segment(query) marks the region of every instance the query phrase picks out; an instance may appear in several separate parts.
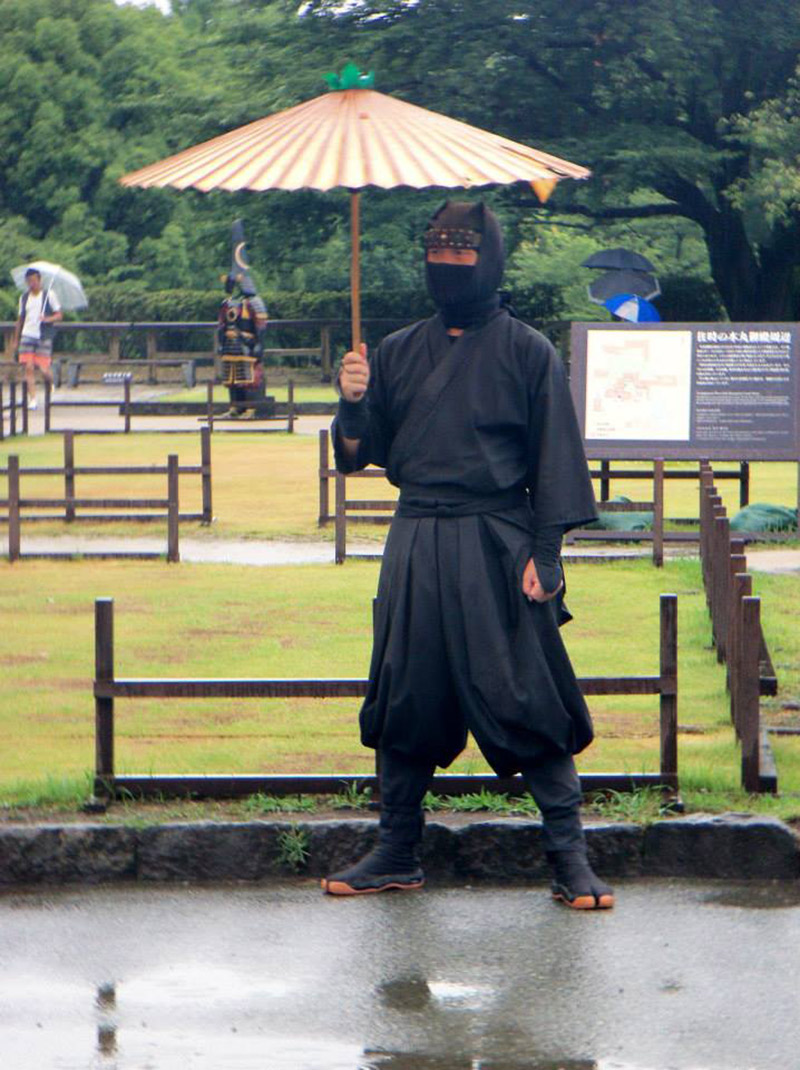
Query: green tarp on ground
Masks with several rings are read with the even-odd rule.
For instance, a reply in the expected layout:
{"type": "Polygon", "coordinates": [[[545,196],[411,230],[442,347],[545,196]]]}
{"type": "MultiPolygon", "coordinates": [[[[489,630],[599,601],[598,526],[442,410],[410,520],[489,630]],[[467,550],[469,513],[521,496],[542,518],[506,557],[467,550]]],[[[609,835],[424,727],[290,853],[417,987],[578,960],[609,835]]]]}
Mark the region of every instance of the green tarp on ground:
{"type": "Polygon", "coordinates": [[[756,503],[743,508],[731,519],[730,526],[731,531],[750,532],[773,532],[790,531],[797,528],[797,510],[784,506],[761,503],[756,503]]]}
{"type": "Polygon", "coordinates": [[[598,503],[599,520],[585,526],[592,529],[627,532],[628,531],[643,531],[652,529],[653,517],[653,512],[603,512],[603,504],[631,502],[631,499],[624,496],[619,496],[611,499],[608,503],[598,503]]]}

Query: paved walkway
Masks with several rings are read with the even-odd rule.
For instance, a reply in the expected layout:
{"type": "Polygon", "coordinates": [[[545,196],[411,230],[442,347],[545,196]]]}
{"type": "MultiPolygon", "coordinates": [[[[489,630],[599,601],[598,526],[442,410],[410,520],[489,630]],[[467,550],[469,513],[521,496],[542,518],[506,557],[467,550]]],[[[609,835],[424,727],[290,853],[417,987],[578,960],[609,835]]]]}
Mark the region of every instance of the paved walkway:
{"type": "MultiPolygon", "coordinates": [[[[122,389],[120,385],[87,384],[76,388],[61,387],[52,394],[55,402],[76,402],[75,407],[53,407],[51,414],[51,429],[55,432],[69,428],[88,430],[122,430],[123,419],[116,407],[98,408],[79,407],[82,401],[112,401],[122,403],[122,389]]],[[[195,431],[205,423],[195,416],[171,417],[132,415],[132,427],[134,431],[195,431]]],[[[132,384],[131,397],[133,402],[154,401],[176,393],[181,388],[179,384],[164,384],[158,385],[132,384]]],[[[331,416],[301,416],[295,420],[295,433],[317,435],[319,430],[330,426],[331,416]]],[[[44,391],[40,388],[37,393],[39,408],[29,412],[29,433],[34,435],[44,434],[44,391]]],[[[239,433],[270,426],[283,430],[284,419],[267,424],[258,422],[251,424],[225,420],[220,426],[223,430],[239,433]]],[[[331,390],[331,402],[336,399],[331,390]]]]}
{"type": "Polygon", "coordinates": [[[545,886],[445,888],[343,901],[322,897],[315,883],[299,880],[249,886],[95,887],[0,894],[0,1043],[4,1067],[31,1070],[145,1070],[619,1070],[787,1070],[797,1065],[799,1046],[800,898],[795,886],[652,880],[620,883],[615,911],[579,916],[551,902],[545,886]]]}
{"type": "MultiPolygon", "coordinates": [[[[335,555],[332,541],[226,540],[180,538],[180,554],[183,562],[267,566],[332,562],[335,555]]],[[[55,552],[66,555],[77,555],[127,552],[166,553],[166,537],[146,537],[38,536],[24,533],[22,543],[23,554],[55,552]]],[[[769,550],[751,549],[748,553],[749,570],[773,573],[800,573],[800,550],[769,550]]],[[[606,554],[633,559],[649,559],[651,550],[613,547],[607,550],[597,546],[585,547],[570,547],[565,554],[566,561],[579,560],[583,557],[597,558],[606,554]]],[[[360,543],[348,540],[348,553],[380,557],[382,547],[374,542],[360,543]]],[[[7,532],[0,533],[0,553],[7,553],[7,532]]],[[[687,551],[669,547],[668,556],[685,556],[687,551]]]]}

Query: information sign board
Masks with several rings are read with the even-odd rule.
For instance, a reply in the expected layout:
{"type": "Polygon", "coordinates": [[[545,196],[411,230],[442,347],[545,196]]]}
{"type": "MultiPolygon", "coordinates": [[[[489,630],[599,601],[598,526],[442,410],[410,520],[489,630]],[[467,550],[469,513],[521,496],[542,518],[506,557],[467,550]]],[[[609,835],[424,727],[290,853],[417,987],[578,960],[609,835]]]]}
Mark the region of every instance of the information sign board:
{"type": "Polygon", "coordinates": [[[571,332],[571,386],[586,447],[589,457],[701,459],[795,460],[800,458],[800,376],[798,372],[798,324],[665,324],[575,323],[571,332]]]}

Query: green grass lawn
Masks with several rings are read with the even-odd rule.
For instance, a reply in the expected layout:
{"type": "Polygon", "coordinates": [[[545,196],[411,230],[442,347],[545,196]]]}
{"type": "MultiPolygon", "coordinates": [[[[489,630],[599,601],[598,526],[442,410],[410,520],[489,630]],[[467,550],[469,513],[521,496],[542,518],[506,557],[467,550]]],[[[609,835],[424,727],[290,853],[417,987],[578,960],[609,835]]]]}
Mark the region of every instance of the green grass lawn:
{"type": "MultiPolygon", "coordinates": [[[[4,695],[0,711],[0,798],[9,803],[38,798],[57,800],[62,782],[69,797],[84,792],[93,754],[93,598],[113,595],[116,604],[115,643],[118,676],[360,676],[366,674],[370,645],[370,608],[378,574],[376,563],[250,569],[237,567],[118,562],[0,563],[0,660],[4,695]]],[[[693,808],[758,808],[788,816],[800,815],[800,738],[783,737],[775,742],[782,798],[754,803],[738,790],[739,755],[729,723],[723,673],[710,646],[709,623],[696,562],[672,561],[661,571],[642,561],[603,565],[577,564],[570,568],[569,604],[577,619],[564,632],[578,675],[651,674],[658,670],[658,594],[671,590],[679,595],[679,720],[693,732],[679,736],[679,767],[685,798],[693,808]]],[[[356,700],[252,701],[125,700],[117,702],[117,768],[119,772],[368,772],[373,754],[359,747],[356,700]]],[[[578,761],[583,771],[656,771],[658,764],[658,703],[654,696],[592,698],[598,740],[578,761]]],[[[758,576],[755,587],[764,597],[765,629],[780,680],[780,696],[763,704],[767,721],[787,717],[781,706],[800,697],[800,576],[758,576]]],[[[453,769],[474,772],[485,768],[479,754],[471,747],[453,769]]]]}
{"type": "MultiPolygon", "coordinates": [[[[319,507],[318,450],[317,436],[277,433],[266,436],[242,434],[213,436],[212,453],[214,523],[210,529],[184,524],[181,533],[206,538],[332,539],[331,529],[320,530],[317,525],[319,507]]],[[[129,435],[77,436],[75,450],[76,465],[165,464],[168,453],[177,453],[182,464],[198,464],[200,457],[199,434],[166,435],[139,433],[129,435]]],[[[161,496],[166,494],[166,476],[111,476],[77,476],[76,493],[90,497],[161,496]]],[[[797,465],[788,462],[751,465],[751,500],[796,506],[797,465]]],[[[19,455],[21,467],[58,466],[63,462],[63,440],[60,434],[27,438],[21,437],[0,443],[0,465],[11,452],[19,455]]],[[[153,525],[37,525],[23,525],[23,534],[108,533],[145,534],[160,530],[153,525]]],[[[698,490],[695,481],[667,481],[665,493],[667,516],[697,516],[698,490]]],[[[22,475],[22,496],[63,496],[63,482],[55,477],[22,475]]],[[[188,476],[181,479],[181,510],[200,511],[200,477],[188,476]]],[[[651,485],[647,481],[621,480],[612,482],[612,493],[640,500],[650,495],[651,485]]],[[[381,479],[355,485],[354,495],[375,498],[396,496],[396,491],[381,479]]],[[[725,481],[719,486],[731,517],[738,509],[738,485],[725,481]]],[[[383,539],[386,529],[351,525],[348,538],[383,539]]],[[[6,493],[6,477],[0,477],[0,497],[6,493]]]]}
{"type": "MultiPolygon", "coordinates": [[[[208,529],[198,524],[182,524],[181,533],[195,537],[315,539],[329,537],[318,529],[319,492],[317,479],[318,447],[315,437],[278,433],[266,436],[245,434],[212,436],[212,476],[214,524],[208,529]]],[[[98,466],[165,464],[169,453],[177,453],[181,464],[200,464],[200,433],[167,435],[140,433],[129,435],[77,436],[75,447],[75,465],[98,466]]],[[[166,475],[93,476],[76,476],[76,492],[80,496],[103,498],[166,496],[166,475]]],[[[59,434],[16,439],[0,444],[1,464],[10,453],[19,454],[21,468],[63,465],[63,438],[59,434]]],[[[145,535],[167,530],[165,524],[27,524],[23,520],[22,540],[26,534],[104,534],[119,533],[145,535]]],[[[23,497],[64,497],[63,481],[57,477],[23,475],[20,486],[23,497]]],[[[180,482],[180,509],[189,513],[201,510],[200,476],[182,476],[180,482]]],[[[0,496],[6,496],[6,477],[0,475],[0,496]]]]}

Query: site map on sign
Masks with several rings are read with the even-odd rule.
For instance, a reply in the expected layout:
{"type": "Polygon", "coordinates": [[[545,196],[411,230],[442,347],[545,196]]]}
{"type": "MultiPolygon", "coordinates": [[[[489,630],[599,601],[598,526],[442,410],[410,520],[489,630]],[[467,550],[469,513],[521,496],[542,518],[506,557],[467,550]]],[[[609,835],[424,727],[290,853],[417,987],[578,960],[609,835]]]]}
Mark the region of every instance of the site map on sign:
{"type": "Polygon", "coordinates": [[[656,330],[615,332],[590,329],[587,333],[586,407],[585,434],[586,440],[656,440],[689,441],[691,426],[692,332],[679,330],[663,331],[656,330]]]}

